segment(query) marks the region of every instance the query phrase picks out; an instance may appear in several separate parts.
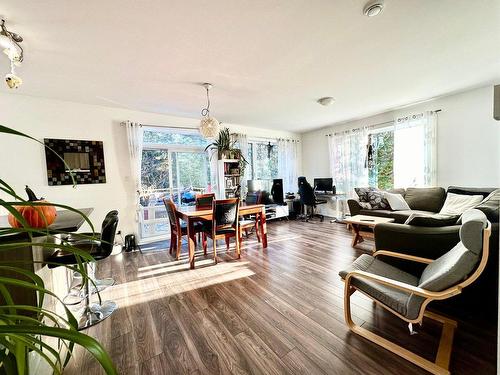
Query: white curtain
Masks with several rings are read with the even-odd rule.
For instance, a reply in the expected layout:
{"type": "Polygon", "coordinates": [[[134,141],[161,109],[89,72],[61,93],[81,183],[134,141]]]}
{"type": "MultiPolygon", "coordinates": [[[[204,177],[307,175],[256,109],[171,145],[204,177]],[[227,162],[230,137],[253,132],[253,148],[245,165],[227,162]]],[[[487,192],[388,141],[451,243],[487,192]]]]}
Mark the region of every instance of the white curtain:
{"type": "Polygon", "coordinates": [[[437,182],[437,116],[435,112],[424,112],[426,113],[412,114],[397,118],[394,122],[394,187],[400,187],[423,186],[435,186],[437,182]]]}
{"type": "Polygon", "coordinates": [[[345,194],[349,197],[355,196],[354,187],[364,187],[368,186],[368,169],[365,164],[367,153],[368,134],[370,129],[368,126],[363,128],[355,129],[333,134],[328,136],[330,170],[336,189],[339,194],[345,194]]]}
{"type": "Polygon", "coordinates": [[[244,174],[240,177],[241,193],[241,198],[245,197],[247,192],[247,180],[250,179],[250,167],[251,169],[250,162],[248,152],[249,147],[248,144],[248,139],[246,134],[236,133],[230,134],[234,143],[235,141],[235,147],[241,150],[242,155],[248,163],[245,165],[244,174]]]}
{"type": "Polygon", "coordinates": [[[134,122],[126,121],[125,123],[127,134],[129,155],[131,172],[131,176],[136,194],[136,220],[139,220],[140,207],[139,200],[142,191],[141,180],[141,167],[142,161],[143,139],[143,134],[142,125],[134,122]]]}
{"type": "Polygon", "coordinates": [[[297,186],[298,172],[299,146],[299,141],[288,139],[278,139],[278,177],[283,178],[283,187],[284,193],[289,192],[296,192],[298,188],[297,186]]]}

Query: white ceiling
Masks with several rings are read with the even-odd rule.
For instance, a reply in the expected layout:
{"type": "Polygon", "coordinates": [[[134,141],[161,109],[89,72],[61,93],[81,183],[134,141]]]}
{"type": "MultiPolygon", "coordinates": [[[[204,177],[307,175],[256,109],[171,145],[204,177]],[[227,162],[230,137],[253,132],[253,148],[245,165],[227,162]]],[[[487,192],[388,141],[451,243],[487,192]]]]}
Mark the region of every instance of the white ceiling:
{"type": "MultiPolygon", "coordinates": [[[[368,18],[361,13],[365,0],[142,0],[43,0],[5,0],[0,6],[0,14],[6,15],[8,27],[24,37],[25,62],[17,71],[25,83],[16,93],[94,104],[191,117],[197,117],[205,102],[204,90],[196,84],[207,81],[212,83],[212,113],[222,122],[293,131],[302,131],[378,112],[478,85],[500,80],[500,0],[385,0],[386,7],[378,17],[368,18]],[[321,96],[334,96],[337,103],[324,108],[315,102],[321,96]]],[[[0,72],[8,70],[8,60],[0,56],[0,72]]]]}

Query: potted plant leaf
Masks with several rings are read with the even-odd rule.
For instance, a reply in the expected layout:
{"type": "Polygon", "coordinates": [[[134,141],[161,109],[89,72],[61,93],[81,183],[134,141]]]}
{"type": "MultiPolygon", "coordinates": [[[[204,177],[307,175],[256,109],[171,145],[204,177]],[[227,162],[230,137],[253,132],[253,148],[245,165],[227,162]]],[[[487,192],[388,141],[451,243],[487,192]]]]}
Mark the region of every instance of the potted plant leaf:
{"type": "Polygon", "coordinates": [[[206,146],[205,151],[206,151],[210,148],[214,148],[217,150],[218,160],[230,158],[230,154],[236,141],[231,141],[231,136],[228,128],[223,128],[219,133],[215,141],[206,146]]]}
{"type": "MultiPolygon", "coordinates": [[[[28,375],[33,373],[33,359],[44,361],[54,374],[62,374],[72,355],[75,345],[80,345],[89,351],[101,365],[106,374],[117,374],[116,370],[108,354],[97,340],[77,330],[78,323],[74,315],[62,302],[56,294],[46,288],[42,279],[34,272],[27,269],[25,262],[0,261],[0,374],[28,375]],[[13,287],[38,294],[34,305],[16,305],[11,293],[13,287]],[[44,302],[48,298],[53,299],[62,306],[64,314],[49,309],[44,302]],[[49,338],[57,339],[57,345],[49,345],[49,338]]],[[[35,246],[53,250],[57,248],[75,254],[78,260],[77,266],[64,266],[71,270],[79,272],[84,280],[90,280],[82,263],[94,260],[89,254],[66,242],[56,243],[51,239],[56,235],[47,228],[35,228],[20,212],[20,207],[29,208],[40,211],[47,206],[62,208],[78,213],[94,230],[91,221],[81,212],[67,205],[32,199],[26,200],[18,194],[7,182],[0,178],[0,189],[4,198],[0,198],[0,205],[16,219],[19,225],[0,228],[0,250],[4,253],[20,251],[35,246]],[[12,234],[22,234],[19,240],[1,241],[12,234]]],[[[33,140],[43,145],[43,143],[25,134],[4,126],[0,125],[0,134],[18,136],[33,140]]],[[[43,262],[31,261],[32,264],[43,262]]],[[[66,235],[59,230],[58,234],[66,235]]]]}

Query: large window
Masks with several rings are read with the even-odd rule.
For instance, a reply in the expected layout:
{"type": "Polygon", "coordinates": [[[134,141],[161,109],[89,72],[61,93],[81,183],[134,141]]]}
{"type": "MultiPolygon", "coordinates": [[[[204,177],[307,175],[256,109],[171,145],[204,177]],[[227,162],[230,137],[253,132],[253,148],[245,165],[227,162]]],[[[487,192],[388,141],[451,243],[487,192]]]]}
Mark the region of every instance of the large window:
{"type": "Polygon", "coordinates": [[[168,234],[169,229],[166,211],[163,202],[164,198],[171,198],[176,204],[185,205],[194,204],[196,193],[211,191],[209,159],[204,149],[207,141],[195,131],[184,131],[176,129],[145,128],[143,132],[144,137],[142,154],[141,175],[142,192],[140,198],[141,214],[140,212],[141,238],[149,238],[160,237],[168,234]]]}
{"type": "Polygon", "coordinates": [[[436,186],[436,148],[437,118],[435,112],[425,112],[403,116],[396,119],[393,125],[382,128],[366,127],[348,130],[328,135],[331,174],[339,192],[354,196],[354,188],[367,185],[381,189],[404,188],[415,186],[436,186]]]}
{"type": "Polygon", "coordinates": [[[369,166],[369,185],[384,189],[389,189],[394,187],[433,186],[436,182],[436,136],[437,120],[434,112],[409,115],[396,119],[394,126],[370,133],[371,144],[373,151],[373,161],[369,166]]]}
{"type": "Polygon", "coordinates": [[[248,145],[249,178],[254,179],[272,179],[278,177],[278,147],[276,142],[249,140],[248,145]]]}

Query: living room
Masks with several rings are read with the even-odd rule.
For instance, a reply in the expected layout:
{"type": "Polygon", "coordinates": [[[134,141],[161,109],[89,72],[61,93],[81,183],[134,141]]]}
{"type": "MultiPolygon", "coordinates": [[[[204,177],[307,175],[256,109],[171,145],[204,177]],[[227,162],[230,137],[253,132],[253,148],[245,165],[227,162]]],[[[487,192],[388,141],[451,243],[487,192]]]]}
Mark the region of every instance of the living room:
{"type": "Polygon", "coordinates": [[[498,219],[500,196],[500,61],[493,45],[500,45],[500,1],[489,0],[475,4],[465,1],[404,1],[232,2],[124,1],[67,3],[8,1],[0,6],[2,16],[0,65],[7,75],[0,91],[0,145],[2,152],[0,183],[0,307],[2,311],[0,372],[9,374],[90,373],[123,374],[215,373],[366,374],[493,374],[498,372],[498,219]]]}

